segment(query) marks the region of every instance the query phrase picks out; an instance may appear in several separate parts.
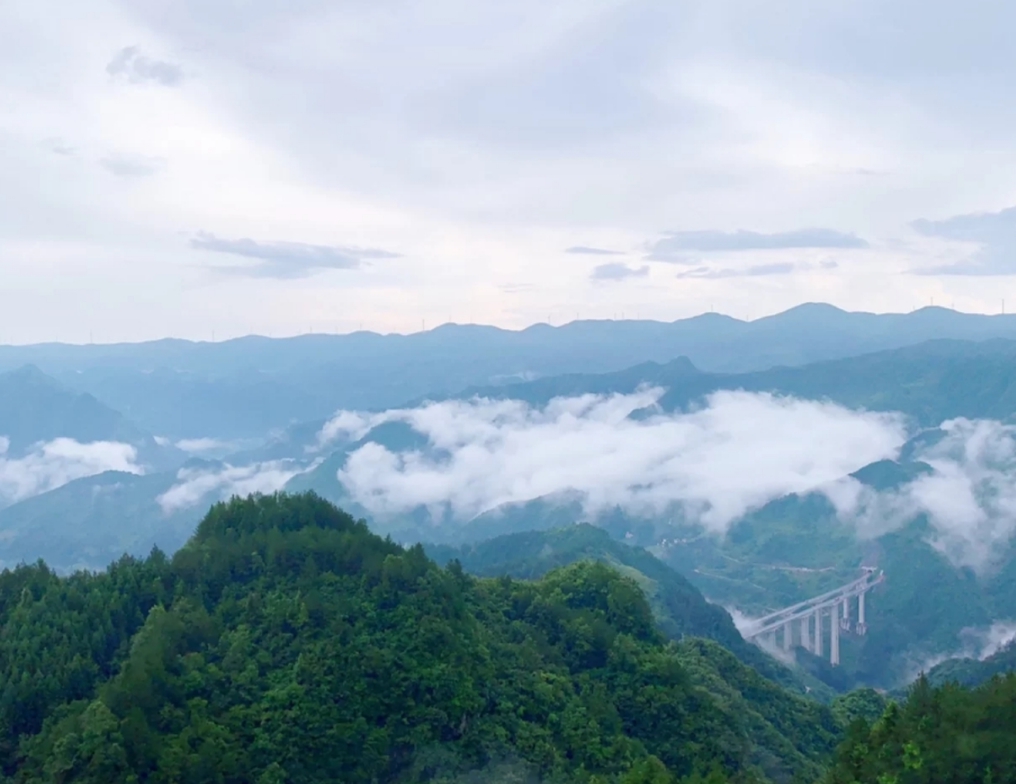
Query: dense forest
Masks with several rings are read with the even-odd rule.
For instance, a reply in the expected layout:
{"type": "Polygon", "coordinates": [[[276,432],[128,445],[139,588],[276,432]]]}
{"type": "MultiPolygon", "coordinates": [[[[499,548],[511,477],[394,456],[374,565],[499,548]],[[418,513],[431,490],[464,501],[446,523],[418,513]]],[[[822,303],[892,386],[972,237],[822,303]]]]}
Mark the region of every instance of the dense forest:
{"type": "Polygon", "coordinates": [[[826,779],[826,784],[1008,784],[1016,781],[1016,674],[995,677],[972,691],[952,682],[936,688],[923,676],[910,688],[906,700],[900,705],[892,701],[879,719],[870,724],[863,719],[854,721],[837,751],[835,761],[826,779]]]}
{"type": "Polygon", "coordinates": [[[214,506],[186,546],[170,558],[155,550],[147,559],[124,558],[103,572],[59,576],[40,563],[0,573],[0,767],[7,782],[299,783],[308,782],[760,782],[1013,781],[1016,753],[1004,740],[1016,726],[1015,681],[994,681],[973,691],[921,683],[902,705],[887,705],[873,692],[855,692],[826,707],[789,692],[751,669],[715,642],[702,639],[669,640],[655,625],[651,605],[636,581],[604,563],[582,561],[552,570],[536,580],[471,577],[456,560],[441,569],[418,547],[406,549],[370,533],[365,525],[313,495],[241,498],[214,506]],[[954,762],[966,778],[939,775],[954,762]]]}

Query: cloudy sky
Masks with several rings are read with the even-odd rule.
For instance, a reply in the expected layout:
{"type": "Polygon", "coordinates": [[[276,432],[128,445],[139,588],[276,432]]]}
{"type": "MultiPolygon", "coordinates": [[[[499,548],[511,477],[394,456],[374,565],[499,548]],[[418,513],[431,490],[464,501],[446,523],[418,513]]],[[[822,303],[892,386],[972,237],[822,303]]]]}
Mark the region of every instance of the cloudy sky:
{"type": "Polygon", "coordinates": [[[997,312],[1007,291],[1016,291],[1016,106],[1006,99],[1016,74],[1009,38],[1016,12],[1006,3],[880,0],[817,4],[806,0],[559,0],[553,2],[246,0],[6,0],[0,14],[0,342],[111,340],[355,330],[410,331],[451,320],[519,327],[538,321],[621,317],[676,319],[711,309],[751,319],[814,299],[853,309],[902,312],[930,302],[976,312],[997,312]]]}

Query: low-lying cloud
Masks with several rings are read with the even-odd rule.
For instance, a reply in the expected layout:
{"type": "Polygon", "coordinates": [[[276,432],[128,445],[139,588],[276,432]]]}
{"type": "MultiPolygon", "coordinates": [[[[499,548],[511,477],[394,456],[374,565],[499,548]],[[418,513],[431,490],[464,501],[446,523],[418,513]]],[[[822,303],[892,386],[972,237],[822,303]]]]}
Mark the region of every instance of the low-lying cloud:
{"type": "Polygon", "coordinates": [[[197,506],[210,500],[225,500],[233,496],[245,496],[258,493],[267,494],[281,490],[295,476],[305,470],[290,461],[271,461],[241,466],[224,464],[209,468],[183,468],[177,473],[177,483],[156,499],[164,513],[168,514],[197,506]]]}
{"type": "Polygon", "coordinates": [[[841,516],[854,521],[863,535],[876,536],[899,527],[919,515],[926,515],[934,532],[929,542],[955,564],[983,571],[992,567],[1016,533],[1016,427],[991,420],[970,420],[961,418],[944,422],[940,427],[944,437],[915,451],[914,459],[929,465],[932,470],[895,490],[876,492],[852,479],[844,480],[827,491],[841,516]]]}
{"type": "Polygon", "coordinates": [[[669,515],[675,505],[711,532],[723,534],[734,520],[786,494],[821,493],[830,499],[841,519],[853,525],[861,538],[876,538],[924,516],[929,524],[928,542],[956,565],[990,572],[1016,535],[1016,426],[989,420],[956,419],[943,422],[937,438],[919,438],[907,459],[925,464],[926,470],[896,488],[876,490],[849,475],[879,460],[897,459],[910,434],[902,415],[856,411],[829,403],[737,391],[715,392],[698,410],[665,414],[654,407],[662,390],[645,388],[631,395],[560,397],[541,409],[517,401],[459,400],[373,414],[340,411],[319,432],[317,450],[338,444],[353,449],[338,476],[351,498],[380,519],[391,519],[425,506],[437,520],[465,521],[502,506],[551,497],[580,498],[590,516],[617,506],[636,516],[669,515]],[[353,448],[357,441],[385,422],[402,422],[422,437],[425,448],[397,451],[373,441],[353,448]]]}
{"type": "Polygon", "coordinates": [[[399,258],[399,254],[376,248],[318,245],[294,242],[261,242],[249,238],[231,239],[220,238],[208,232],[199,232],[189,241],[192,249],[232,255],[257,261],[256,264],[231,267],[216,267],[222,272],[252,277],[284,279],[303,278],[322,270],[347,270],[361,268],[367,260],[399,258]]]}
{"type": "Polygon", "coordinates": [[[961,630],[959,634],[961,645],[953,650],[920,657],[916,662],[912,660],[904,679],[905,683],[913,681],[922,673],[926,673],[939,664],[951,659],[974,659],[983,662],[1016,642],[1016,621],[1004,620],[993,623],[987,627],[969,627],[961,630]]]}
{"type": "Polygon", "coordinates": [[[5,437],[0,437],[0,505],[17,502],[57,488],[74,480],[111,471],[120,471],[138,474],[143,472],[137,463],[137,450],[132,446],[124,443],[103,441],[84,443],[68,438],[59,438],[49,442],[35,445],[25,455],[16,458],[8,456],[10,441],[5,437]]]}
{"type": "Polygon", "coordinates": [[[395,453],[378,443],[367,443],[350,454],[338,477],[352,498],[379,518],[396,516],[422,506],[454,520],[467,520],[500,506],[563,493],[579,496],[590,515],[617,505],[635,514],[658,514],[677,504],[712,531],[723,532],[736,518],[782,495],[816,490],[872,462],[895,456],[907,437],[904,422],[896,415],[853,411],[834,404],[743,392],[717,392],[698,410],[671,414],[651,413],[663,390],[645,388],[631,395],[561,397],[538,409],[518,401],[449,401],[371,415],[343,411],[321,430],[321,444],[337,440],[355,441],[382,422],[401,421],[426,437],[428,449],[395,453]],[[648,416],[629,416],[635,411],[650,412],[648,416]]]}

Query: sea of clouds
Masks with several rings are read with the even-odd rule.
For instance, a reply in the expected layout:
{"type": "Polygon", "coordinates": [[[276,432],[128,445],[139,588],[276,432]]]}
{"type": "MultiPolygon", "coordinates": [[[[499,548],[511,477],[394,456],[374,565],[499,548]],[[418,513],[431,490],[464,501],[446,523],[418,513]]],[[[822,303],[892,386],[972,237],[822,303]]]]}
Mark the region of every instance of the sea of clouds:
{"type": "MultiPolygon", "coordinates": [[[[957,419],[943,422],[937,438],[921,440],[911,456],[931,469],[897,489],[876,491],[848,475],[882,459],[896,459],[913,433],[901,415],[852,410],[833,403],[738,391],[717,391],[691,411],[665,412],[656,405],[664,390],[646,387],[633,393],[559,398],[541,407],[510,400],[453,400],[376,413],[340,411],[322,427],[310,452],[289,459],[234,465],[227,463],[180,469],[173,486],[156,500],[167,514],[229,496],[282,490],[293,477],[317,467],[327,450],[349,450],[337,477],[349,498],[380,521],[392,520],[424,506],[445,522],[465,522],[499,507],[557,495],[580,499],[589,517],[615,507],[649,518],[677,506],[710,532],[722,535],[736,519],[786,494],[822,493],[830,499],[842,520],[853,523],[861,537],[876,537],[924,514],[931,525],[929,541],[956,564],[988,570],[1016,532],[1016,427],[994,421],[957,419]],[[355,445],[375,427],[390,422],[404,423],[426,440],[425,448],[395,452],[374,441],[355,445]]],[[[0,506],[13,503],[81,478],[111,470],[142,473],[133,446],[112,442],[81,443],[64,438],[38,444],[20,456],[9,455],[9,442],[0,436],[0,506]]]]}
{"type": "Polygon", "coordinates": [[[667,413],[653,409],[663,390],[649,387],[632,394],[559,398],[540,408],[517,401],[459,400],[376,414],[340,413],[321,430],[320,443],[355,441],[380,423],[401,420],[426,437],[433,449],[395,453],[376,443],[367,443],[350,454],[338,477],[353,499],[381,518],[399,515],[420,506],[448,508],[453,518],[465,520],[500,506],[565,492],[580,496],[589,514],[617,506],[639,515],[660,513],[677,502],[711,531],[721,533],[743,514],[783,495],[817,490],[872,462],[896,456],[908,437],[904,420],[899,415],[853,411],[835,404],[738,391],[722,391],[709,396],[701,407],[685,412],[667,413]],[[648,409],[649,415],[630,416],[648,409]]]}
{"type": "Polygon", "coordinates": [[[654,515],[677,503],[709,531],[721,534],[741,516],[789,493],[819,492],[829,497],[842,519],[853,523],[861,537],[875,537],[926,514],[934,532],[930,542],[958,565],[987,570],[1016,531],[1016,428],[995,421],[956,419],[941,424],[941,436],[916,449],[911,459],[926,463],[931,471],[891,491],[874,491],[848,475],[882,459],[896,459],[912,433],[901,415],[852,410],[836,404],[740,391],[716,392],[691,411],[667,413],[654,407],[663,390],[645,387],[634,394],[559,398],[540,408],[509,400],[456,400],[379,413],[339,412],[319,433],[318,448],[352,443],[383,422],[402,421],[427,438],[429,448],[397,453],[371,442],[352,451],[338,477],[352,498],[379,519],[396,517],[420,506],[443,511],[446,518],[466,520],[501,506],[559,494],[580,497],[589,515],[616,505],[635,515],[654,515]]]}

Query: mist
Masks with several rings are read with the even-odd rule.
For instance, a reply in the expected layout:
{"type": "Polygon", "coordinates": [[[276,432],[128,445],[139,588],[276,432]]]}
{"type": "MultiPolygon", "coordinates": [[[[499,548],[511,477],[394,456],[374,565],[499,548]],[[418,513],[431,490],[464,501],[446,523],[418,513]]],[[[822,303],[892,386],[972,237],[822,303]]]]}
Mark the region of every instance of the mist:
{"type": "Polygon", "coordinates": [[[245,496],[253,494],[269,494],[283,489],[288,481],[306,469],[287,461],[267,461],[244,466],[225,464],[209,469],[184,468],[178,471],[175,485],[155,499],[163,512],[169,514],[213,501],[225,500],[233,496],[245,496]]]}
{"type": "Polygon", "coordinates": [[[137,451],[133,446],[119,442],[101,441],[84,443],[68,438],[58,438],[48,442],[34,445],[25,455],[16,458],[8,456],[10,441],[5,437],[0,437],[0,505],[15,503],[57,488],[74,480],[110,471],[118,471],[139,474],[144,472],[137,462],[137,451]]]}
{"type": "Polygon", "coordinates": [[[922,514],[926,516],[934,532],[928,541],[955,565],[969,567],[980,573],[990,571],[1004,554],[1016,530],[1016,427],[991,420],[959,419],[948,420],[939,427],[943,438],[916,450],[914,458],[930,467],[931,471],[896,490],[876,492],[849,478],[825,490],[843,518],[853,522],[862,536],[873,537],[898,528],[922,514]]]}
{"type": "Polygon", "coordinates": [[[835,404],[755,393],[723,391],[710,395],[699,409],[670,414],[652,411],[663,390],[649,387],[632,394],[559,398],[540,408],[517,401],[448,401],[372,415],[341,412],[320,431],[319,442],[359,438],[381,422],[402,421],[427,438],[427,449],[395,453],[378,443],[367,443],[351,453],[337,476],[353,499],[379,518],[392,518],[421,506],[442,511],[453,520],[466,521],[497,507],[566,492],[580,498],[587,514],[618,506],[635,515],[658,515],[676,503],[711,532],[723,533],[734,520],[780,496],[816,490],[872,462],[896,456],[906,439],[905,422],[898,415],[853,411],[835,404]]]}

